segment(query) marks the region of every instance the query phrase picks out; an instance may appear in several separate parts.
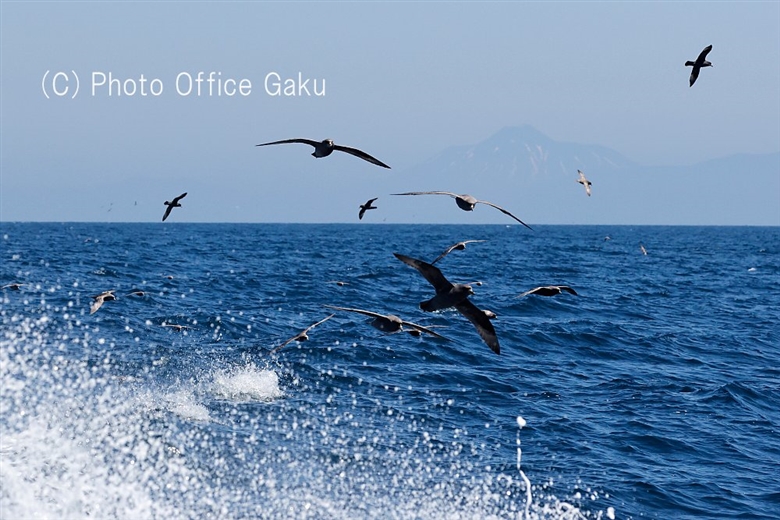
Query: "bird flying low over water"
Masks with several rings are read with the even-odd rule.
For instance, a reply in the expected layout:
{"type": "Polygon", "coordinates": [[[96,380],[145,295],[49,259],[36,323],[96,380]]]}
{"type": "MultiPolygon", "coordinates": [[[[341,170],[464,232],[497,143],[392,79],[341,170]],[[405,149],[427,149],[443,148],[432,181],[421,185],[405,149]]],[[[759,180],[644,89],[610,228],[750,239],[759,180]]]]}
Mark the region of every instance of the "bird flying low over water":
{"type": "Polygon", "coordinates": [[[20,289],[23,284],[19,283],[11,283],[3,286],[0,289],[5,290],[5,289],[14,290],[20,290],[20,289]]]}
{"type": "Polygon", "coordinates": [[[393,253],[399,260],[414,268],[434,287],[436,294],[432,299],[420,303],[420,309],[429,312],[454,307],[472,323],[483,340],[495,354],[500,354],[500,346],[495,331],[488,314],[474,305],[468,298],[473,292],[471,285],[453,284],[446,279],[438,268],[423,261],[399,254],[393,253]]]}
{"type": "Polygon", "coordinates": [[[177,324],[162,323],[162,326],[172,328],[174,331],[179,332],[185,331],[191,329],[191,327],[183,325],[177,324]]]}
{"type": "Polygon", "coordinates": [[[479,200],[472,196],[467,194],[459,195],[451,192],[441,191],[426,191],[424,192],[416,192],[396,193],[391,195],[399,195],[403,196],[408,195],[446,195],[454,198],[459,208],[465,211],[473,211],[475,205],[479,203],[488,205],[500,211],[509,216],[529,229],[533,229],[508,211],[493,203],[483,200],[479,200]]]}
{"type": "Polygon", "coordinates": [[[431,262],[431,266],[443,258],[451,252],[455,250],[465,250],[466,244],[470,243],[485,242],[485,240],[465,240],[467,241],[462,241],[455,244],[451,246],[441,254],[437,258],[431,262]]]}
{"type": "Polygon", "coordinates": [[[163,217],[162,222],[166,220],[174,207],[181,207],[181,204],[178,202],[182,199],[188,194],[186,192],[171,200],[173,201],[165,201],[164,203],[167,207],[163,217]]]}
{"type": "Polygon", "coordinates": [[[94,300],[90,307],[90,314],[94,314],[101,307],[105,301],[111,301],[116,300],[115,290],[110,290],[102,293],[98,295],[90,297],[94,300]]]}
{"type": "Polygon", "coordinates": [[[583,185],[588,196],[591,196],[591,187],[592,183],[585,176],[581,170],[578,170],[578,173],[579,177],[577,181],[579,183],[583,185]]]}
{"type": "Polygon", "coordinates": [[[403,331],[405,326],[412,330],[405,330],[414,335],[420,335],[414,333],[426,333],[430,335],[444,339],[444,337],[426,327],[406,321],[395,315],[384,315],[366,310],[341,307],[329,305],[325,305],[327,308],[344,311],[362,314],[374,318],[370,325],[383,332],[392,333],[403,331]]]}
{"type": "Polygon", "coordinates": [[[262,146],[293,143],[307,144],[311,146],[315,149],[311,155],[317,158],[327,157],[334,151],[339,151],[347,153],[384,168],[391,169],[389,166],[370,155],[358,149],[344,146],[336,145],[332,139],[326,139],[320,142],[308,139],[300,138],[289,139],[259,144],[255,146],[262,146]]]}
{"type": "Polygon", "coordinates": [[[312,329],[328,320],[334,316],[333,313],[325,318],[311,325],[299,333],[273,349],[268,353],[271,354],[275,353],[291,342],[296,341],[301,342],[306,341],[310,338],[307,333],[312,329]]]}
{"type": "Polygon", "coordinates": [[[518,294],[518,298],[523,297],[527,295],[533,294],[543,296],[554,296],[560,294],[564,291],[577,296],[577,292],[572,288],[568,286],[560,285],[555,286],[543,286],[534,288],[519,295],[518,294]]]}
{"type": "Polygon", "coordinates": [[[378,196],[377,198],[373,198],[368,200],[365,204],[361,205],[360,204],[359,218],[361,221],[367,209],[368,210],[377,209],[377,207],[372,205],[372,203],[378,199],[378,196]]]}
{"type": "Polygon", "coordinates": [[[691,66],[692,69],[689,81],[689,86],[692,87],[699,75],[700,69],[703,67],[711,67],[712,63],[706,60],[706,56],[712,49],[712,44],[703,49],[695,61],[686,61],[684,66],[691,66]]]}

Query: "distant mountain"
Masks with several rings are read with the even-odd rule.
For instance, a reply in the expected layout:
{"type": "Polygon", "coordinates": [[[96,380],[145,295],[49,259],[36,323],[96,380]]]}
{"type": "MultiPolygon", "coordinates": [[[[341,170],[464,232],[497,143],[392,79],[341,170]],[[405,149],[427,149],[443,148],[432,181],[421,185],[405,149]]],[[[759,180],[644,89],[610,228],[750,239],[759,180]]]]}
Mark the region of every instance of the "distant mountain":
{"type": "MultiPolygon", "coordinates": [[[[780,153],[729,156],[696,164],[658,167],[643,166],[606,147],[589,144],[558,142],[527,125],[516,127],[506,127],[479,143],[448,148],[419,165],[400,172],[390,182],[388,189],[398,191],[419,191],[438,190],[465,193],[499,204],[528,223],[579,224],[780,225],[780,153]],[[582,186],[576,182],[578,168],[594,183],[592,197],[587,196],[582,186]]],[[[420,196],[391,202],[397,222],[513,223],[487,206],[478,206],[471,215],[458,210],[453,201],[437,200],[422,201],[420,196]]]]}

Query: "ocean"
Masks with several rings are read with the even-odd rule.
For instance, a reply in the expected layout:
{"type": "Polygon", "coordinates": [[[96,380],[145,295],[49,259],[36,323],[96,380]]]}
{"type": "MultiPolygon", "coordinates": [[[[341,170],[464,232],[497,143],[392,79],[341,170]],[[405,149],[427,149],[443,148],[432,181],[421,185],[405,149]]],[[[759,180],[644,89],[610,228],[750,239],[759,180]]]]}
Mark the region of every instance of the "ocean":
{"type": "Polygon", "coordinates": [[[5,519],[395,518],[400,519],[780,519],[780,227],[534,226],[534,232],[517,225],[237,224],[165,224],[5,223],[0,223],[0,285],[23,284],[0,292],[0,518],[5,519]],[[474,305],[491,310],[502,353],[494,355],[465,317],[452,308],[427,314],[418,305],[433,296],[433,287],[412,268],[393,257],[395,252],[430,262],[450,245],[463,240],[485,240],[449,254],[436,264],[451,282],[472,283],[474,305]],[[365,315],[329,309],[325,305],[365,309],[431,328],[444,338],[377,331],[365,315]],[[570,285],[578,294],[517,296],[527,290],[546,285],[570,285]],[[309,339],[272,350],[331,313],[335,316],[308,331],[309,339]],[[91,297],[109,289],[117,296],[90,315],[91,297]]]}

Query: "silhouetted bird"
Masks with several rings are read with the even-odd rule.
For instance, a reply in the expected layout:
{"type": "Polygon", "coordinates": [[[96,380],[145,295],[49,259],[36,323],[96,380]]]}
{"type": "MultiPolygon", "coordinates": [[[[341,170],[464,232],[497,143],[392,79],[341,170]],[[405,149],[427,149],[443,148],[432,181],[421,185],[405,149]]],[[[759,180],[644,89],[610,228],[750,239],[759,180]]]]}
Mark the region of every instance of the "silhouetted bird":
{"type": "Polygon", "coordinates": [[[695,61],[686,61],[684,66],[693,66],[689,81],[689,86],[692,86],[698,78],[701,67],[711,67],[712,63],[706,60],[706,56],[712,49],[712,44],[703,49],[695,61]]]}
{"type": "Polygon", "coordinates": [[[393,333],[405,330],[404,326],[408,327],[413,330],[406,330],[413,335],[415,331],[429,334],[436,337],[447,339],[428,328],[414,323],[405,321],[395,315],[384,315],[370,311],[353,308],[347,308],[329,305],[325,305],[325,307],[338,310],[362,314],[374,318],[370,325],[383,332],[393,333]]]}
{"type": "Polygon", "coordinates": [[[188,194],[186,192],[175,198],[171,202],[167,201],[163,202],[167,207],[163,217],[162,222],[166,220],[174,207],[181,207],[181,204],[178,202],[182,199],[188,194]]]}
{"type": "Polygon", "coordinates": [[[294,341],[302,342],[309,340],[308,332],[315,327],[323,323],[328,320],[334,316],[334,314],[332,314],[327,317],[311,325],[299,333],[273,349],[268,353],[271,354],[275,353],[288,344],[294,341]]]}
{"type": "Polygon", "coordinates": [[[368,200],[365,204],[361,205],[360,204],[359,218],[361,221],[367,209],[368,210],[377,209],[377,207],[372,205],[373,202],[379,198],[373,198],[368,200]]]}
{"type": "Polygon", "coordinates": [[[558,285],[560,286],[547,286],[537,287],[531,290],[525,292],[519,295],[518,294],[518,298],[523,297],[527,295],[533,294],[543,296],[553,296],[561,294],[562,290],[574,295],[577,295],[576,291],[572,288],[568,286],[558,285]]]}
{"type": "Polygon", "coordinates": [[[347,153],[382,167],[390,169],[389,166],[368,154],[360,150],[353,148],[334,144],[333,140],[327,139],[320,142],[308,139],[300,138],[296,138],[259,144],[255,146],[263,146],[280,144],[295,143],[307,144],[314,147],[315,151],[311,154],[316,158],[328,157],[334,151],[339,151],[347,153]]]}
{"type": "Polygon", "coordinates": [[[485,240],[465,240],[467,241],[462,241],[455,244],[451,246],[441,254],[437,258],[431,262],[431,266],[437,262],[453,251],[456,250],[464,250],[467,243],[485,242],[485,240]]]}

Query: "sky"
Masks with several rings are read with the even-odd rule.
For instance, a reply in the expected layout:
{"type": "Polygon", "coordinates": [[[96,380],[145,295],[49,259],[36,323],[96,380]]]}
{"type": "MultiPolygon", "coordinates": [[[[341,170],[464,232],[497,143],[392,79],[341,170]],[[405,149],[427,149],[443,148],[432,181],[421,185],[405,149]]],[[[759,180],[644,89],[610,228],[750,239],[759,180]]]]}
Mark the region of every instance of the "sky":
{"type": "MultiPolygon", "coordinates": [[[[168,222],[356,222],[357,205],[373,195],[370,183],[397,175],[399,190],[416,189],[402,174],[449,147],[480,142],[506,126],[530,125],[556,140],[606,146],[644,165],[690,164],[735,154],[780,152],[780,2],[1,2],[0,7],[0,221],[160,221],[164,200],[189,192],[168,222]],[[328,139],[364,150],[393,167],[389,172],[344,154],[314,160],[309,146],[297,144],[257,148],[258,143],[296,137],[328,139]],[[690,69],[683,66],[710,43],[712,68],[703,69],[695,86],[687,86],[690,69]],[[275,78],[295,84],[308,79],[307,90],[276,96],[275,78]]],[[[613,224],[626,223],[616,213],[613,224]]]]}

